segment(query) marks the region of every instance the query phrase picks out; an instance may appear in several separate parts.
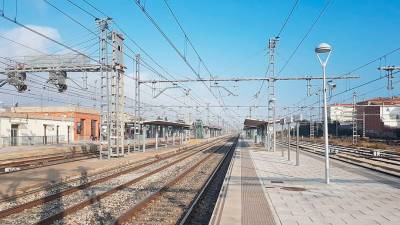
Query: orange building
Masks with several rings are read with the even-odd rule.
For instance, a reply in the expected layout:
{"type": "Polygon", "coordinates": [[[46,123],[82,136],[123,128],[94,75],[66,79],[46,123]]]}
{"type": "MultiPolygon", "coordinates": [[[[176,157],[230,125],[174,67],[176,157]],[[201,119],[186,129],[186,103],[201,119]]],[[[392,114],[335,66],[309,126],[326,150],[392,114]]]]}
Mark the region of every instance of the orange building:
{"type": "Polygon", "coordinates": [[[97,139],[99,138],[99,128],[100,116],[99,111],[94,109],[77,107],[13,107],[9,109],[12,112],[23,113],[29,115],[39,115],[59,117],[72,118],[74,122],[74,141],[97,139]]]}

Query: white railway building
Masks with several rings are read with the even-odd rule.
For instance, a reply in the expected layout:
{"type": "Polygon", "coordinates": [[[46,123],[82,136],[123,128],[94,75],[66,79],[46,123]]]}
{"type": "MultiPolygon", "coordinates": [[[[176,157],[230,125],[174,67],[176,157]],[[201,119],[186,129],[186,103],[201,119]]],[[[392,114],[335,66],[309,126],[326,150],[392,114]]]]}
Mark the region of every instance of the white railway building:
{"type": "Polygon", "coordinates": [[[21,113],[5,112],[0,112],[0,147],[10,146],[25,145],[55,144],[60,143],[67,143],[73,140],[74,129],[73,128],[74,124],[73,120],[69,118],[34,115],[36,116],[21,113]]]}

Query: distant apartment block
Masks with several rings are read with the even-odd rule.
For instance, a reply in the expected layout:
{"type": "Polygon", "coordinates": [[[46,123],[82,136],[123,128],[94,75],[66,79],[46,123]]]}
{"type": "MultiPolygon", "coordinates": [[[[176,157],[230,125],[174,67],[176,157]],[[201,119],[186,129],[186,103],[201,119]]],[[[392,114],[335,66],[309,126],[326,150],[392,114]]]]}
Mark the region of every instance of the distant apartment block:
{"type": "Polygon", "coordinates": [[[351,104],[333,104],[328,107],[328,120],[330,123],[334,123],[337,122],[342,125],[347,125],[351,123],[353,119],[353,105],[351,104]]]}

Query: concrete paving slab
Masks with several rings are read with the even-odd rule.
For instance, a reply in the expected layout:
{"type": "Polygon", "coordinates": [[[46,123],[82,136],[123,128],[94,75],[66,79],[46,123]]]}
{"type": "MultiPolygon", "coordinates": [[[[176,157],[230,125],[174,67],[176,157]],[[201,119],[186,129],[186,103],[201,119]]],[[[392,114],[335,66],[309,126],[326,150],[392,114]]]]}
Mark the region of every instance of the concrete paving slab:
{"type": "MultiPolygon", "coordinates": [[[[279,224],[359,224],[400,224],[400,178],[387,175],[364,168],[342,162],[331,160],[331,185],[324,184],[324,159],[318,156],[302,152],[300,156],[300,166],[296,166],[294,148],[291,153],[293,157],[291,161],[287,161],[287,156],[281,157],[281,145],[276,152],[267,152],[261,147],[254,146],[250,140],[241,142],[241,147],[237,150],[242,158],[234,157],[234,166],[239,167],[244,167],[249,165],[243,162],[244,158],[249,157],[252,161],[256,175],[264,192],[264,199],[254,195],[247,195],[238,202],[238,196],[243,196],[243,191],[234,187],[239,185],[227,181],[228,196],[220,196],[219,201],[223,199],[225,206],[241,204],[241,209],[224,208],[214,212],[213,217],[221,217],[220,221],[213,221],[209,224],[253,224],[242,218],[251,216],[258,217],[260,213],[254,209],[246,210],[252,202],[266,201],[271,208],[272,213],[276,215],[274,223],[279,224]],[[232,218],[228,221],[223,218],[232,218]]],[[[238,176],[242,176],[241,182],[256,179],[252,177],[245,177],[237,172],[240,168],[236,168],[236,172],[232,172],[230,176],[238,180],[238,176]]]]}

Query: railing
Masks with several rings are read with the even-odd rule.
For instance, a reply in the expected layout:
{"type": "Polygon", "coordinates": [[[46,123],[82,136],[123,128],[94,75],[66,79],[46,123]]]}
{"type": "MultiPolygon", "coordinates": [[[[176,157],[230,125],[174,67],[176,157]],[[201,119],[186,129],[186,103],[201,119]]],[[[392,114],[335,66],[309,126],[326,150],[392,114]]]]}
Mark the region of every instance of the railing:
{"type": "Polygon", "coordinates": [[[55,144],[57,144],[66,143],[67,141],[64,136],[17,136],[15,137],[0,137],[0,147],[15,146],[38,145],[55,144]]]}

